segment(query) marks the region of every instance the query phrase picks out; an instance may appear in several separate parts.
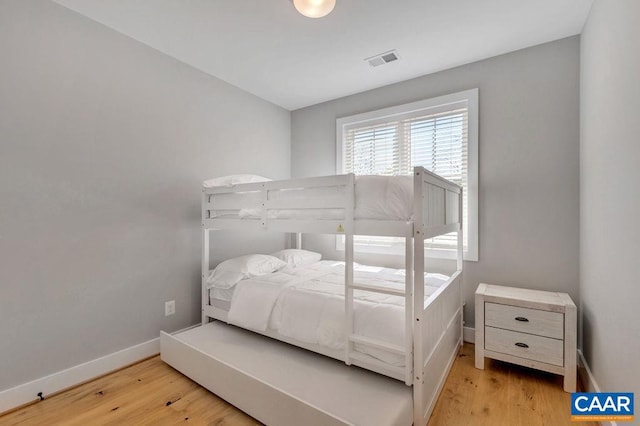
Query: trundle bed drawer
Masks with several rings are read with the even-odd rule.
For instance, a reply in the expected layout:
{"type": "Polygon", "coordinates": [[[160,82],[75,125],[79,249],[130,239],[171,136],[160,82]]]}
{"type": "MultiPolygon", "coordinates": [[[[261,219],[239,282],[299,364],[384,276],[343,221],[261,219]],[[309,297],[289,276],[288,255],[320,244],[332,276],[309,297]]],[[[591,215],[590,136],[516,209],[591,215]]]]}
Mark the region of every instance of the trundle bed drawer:
{"type": "Polygon", "coordinates": [[[291,426],[305,425],[318,426],[371,425],[375,424],[410,426],[412,422],[412,388],[399,381],[359,368],[350,367],[339,361],[220,322],[216,321],[175,334],[160,333],[161,359],[183,374],[266,425],[291,426]],[[354,394],[360,398],[353,399],[354,394]]]}
{"type": "Polygon", "coordinates": [[[516,331],[548,337],[556,339],[563,339],[564,331],[564,315],[561,313],[525,308],[516,306],[492,303],[485,303],[485,325],[493,327],[516,331]]]}
{"type": "Polygon", "coordinates": [[[555,339],[491,327],[486,327],[485,332],[485,349],[506,354],[559,366],[563,366],[563,341],[555,339]]]}

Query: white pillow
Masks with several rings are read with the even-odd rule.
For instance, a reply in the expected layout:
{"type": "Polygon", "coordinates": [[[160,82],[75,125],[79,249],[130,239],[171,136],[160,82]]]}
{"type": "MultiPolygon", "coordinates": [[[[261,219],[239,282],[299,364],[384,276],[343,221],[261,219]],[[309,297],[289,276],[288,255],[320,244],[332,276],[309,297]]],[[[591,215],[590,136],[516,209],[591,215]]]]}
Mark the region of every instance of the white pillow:
{"type": "Polygon", "coordinates": [[[220,263],[209,276],[207,280],[210,285],[209,288],[214,287],[222,289],[228,289],[234,286],[238,282],[243,279],[268,274],[279,270],[286,266],[287,263],[273,256],[260,254],[254,254],[233,258],[220,263]]]}
{"type": "Polygon", "coordinates": [[[237,184],[248,183],[253,183],[271,181],[271,179],[261,176],[257,175],[245,174],[234,175],[224,176],[203,181],[203,187],[208,188],[212,187],[225,186],[232,186],[237,184]]]}
{"type": "Polygon", "coordinates": [[[284,249],[271,254],[273,256],[285,262],[290,266],[294,267],[307,265],[321,260],[322,256],[320,253],[299,249],[284,249]]]}
{"type": "Polygon", "coordinates": [[[237,283],[243,279],[247,278],[246,275],[238,272],[230,271],[218,271],[214,270],[209,272],[209,274],[207,278],[208,288],[229,289],[237,283]]]}

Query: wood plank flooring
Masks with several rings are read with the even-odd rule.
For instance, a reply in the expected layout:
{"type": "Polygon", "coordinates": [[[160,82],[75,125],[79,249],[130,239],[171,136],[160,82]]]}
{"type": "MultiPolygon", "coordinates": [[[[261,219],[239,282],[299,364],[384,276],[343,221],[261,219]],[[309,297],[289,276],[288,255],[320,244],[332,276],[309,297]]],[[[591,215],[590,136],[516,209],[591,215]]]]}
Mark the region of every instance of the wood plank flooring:
{"type": "MultiPolygon", "coordinates": [[[[0,417],[0,425],[171,425],[180,423],[202,425],[258,425],[259,423],[166,365],[157,356],[147,360],[0,417]]],[[[487,359],[484,371],[475,369],[473,363],[474,346],[466,343],[457,358],[429,422],[429,426],[452,425],[477,426],[488,425],[521,425],[525,426],[570,424],[570,394],[563,392],[561,377],[487,359]]]]}
{"type": "MultiPolygon", "coordinates": [[[[570,418],[571,394],[563,391],[563,377],[495,360],[485,359],[485,370],[477,370],[474,365],[474,345],[465,343],[455,362],[427,426],[454,425],[477,426],[512,426],[516,425],[531,426],[577,425],[570,418]]],[[[598,424],[585,422],[579,425],[596,425],[598,424]]]]}
{"type": "Polygon", "coordinates": [[[199,425],[258,425],[259,423],[250,417],[198,385],[163,362],[157,356],[147,360],[31,405],[10,413],[0,418],[0,425],[172,425],[181,423],[199,425]]]}

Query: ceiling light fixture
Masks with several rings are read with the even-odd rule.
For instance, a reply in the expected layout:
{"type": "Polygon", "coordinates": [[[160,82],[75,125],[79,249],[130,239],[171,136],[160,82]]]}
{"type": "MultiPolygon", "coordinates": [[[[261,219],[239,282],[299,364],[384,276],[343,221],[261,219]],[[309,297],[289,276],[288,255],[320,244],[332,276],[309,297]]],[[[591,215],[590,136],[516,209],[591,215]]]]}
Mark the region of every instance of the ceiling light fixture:
{"type": "Polygon", "coordinates": [[[307,17],[312,18],[320,18],[325,16],[329,14],[334,8],[336,0],[293,0],[294,6],[298,12],[307,17]]]}

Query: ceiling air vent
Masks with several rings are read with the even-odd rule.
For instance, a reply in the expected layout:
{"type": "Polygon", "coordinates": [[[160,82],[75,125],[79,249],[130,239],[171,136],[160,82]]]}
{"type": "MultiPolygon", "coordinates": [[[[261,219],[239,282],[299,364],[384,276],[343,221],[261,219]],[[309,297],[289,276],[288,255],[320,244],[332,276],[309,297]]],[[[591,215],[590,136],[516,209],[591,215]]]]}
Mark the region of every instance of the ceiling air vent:
{"type": "Polygon", "coordinates": [[[396,50],[392,50],[384,53],[379,54],[369,58],[366,58],[365,61],[367,61],[371,67],[375,67],[389,63],[398,60],[399,56],[396,50]]]}

